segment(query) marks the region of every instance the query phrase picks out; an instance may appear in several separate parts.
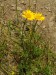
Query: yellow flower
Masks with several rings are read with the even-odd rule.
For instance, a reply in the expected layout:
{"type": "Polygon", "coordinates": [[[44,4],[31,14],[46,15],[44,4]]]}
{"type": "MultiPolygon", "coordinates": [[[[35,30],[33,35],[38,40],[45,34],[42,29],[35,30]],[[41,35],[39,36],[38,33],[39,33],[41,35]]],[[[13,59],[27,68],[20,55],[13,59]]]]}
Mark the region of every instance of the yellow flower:
{"type": "Polygon", "coordinates": [[[33,13],[33,12],[29,10],[26,10],[22,12],[22,16],[28,20],[36,20],[41,21],[45,20],[45,17],[41,14],[43,13],[33,13]]]}
{"type": "Polygon", "coordinates": [[[22,16],[27,19],[30,20],[34,20],[35,19],[34,14],[33,12],[29,10],[26,10],[22,12],[22,16]]]}
{"type": "Polygon", "coordinates": [[[43,13],[35,13],[35,19],[38,20],[42,21],[46,19],[45,18],[42,14],[43,13]]]}
{"type": "Polygon", "coordinates": [[[43,21],[44,19],[45,21],[45,17],[43,15],[39,20],[43,21]]]}

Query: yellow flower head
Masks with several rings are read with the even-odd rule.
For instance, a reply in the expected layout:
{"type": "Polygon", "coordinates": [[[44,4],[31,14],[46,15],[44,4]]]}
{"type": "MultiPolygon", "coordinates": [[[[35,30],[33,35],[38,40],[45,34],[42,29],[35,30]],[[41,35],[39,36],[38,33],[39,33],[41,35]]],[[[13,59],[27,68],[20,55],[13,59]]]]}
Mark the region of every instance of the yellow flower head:
{"type": "Polygon", "coordinates": [[[34,14],[33,12],[29,10],[26,10],[22,12],[22,16],[27,19],[30,20],[34,20],[35,19],[34,14]]]}
{"type": "Polygon", "coordinates": [[[42,14],[43,13],[35,13],[35,19],[38,20],[42,21],[46,19],[45,18],[42,14]]]}

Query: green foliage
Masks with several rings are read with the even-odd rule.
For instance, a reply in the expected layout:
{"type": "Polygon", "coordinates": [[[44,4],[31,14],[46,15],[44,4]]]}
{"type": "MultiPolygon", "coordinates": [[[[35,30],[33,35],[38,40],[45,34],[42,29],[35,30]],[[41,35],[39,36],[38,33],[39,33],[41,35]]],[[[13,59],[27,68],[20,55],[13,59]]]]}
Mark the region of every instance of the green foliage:
{"type": "Polygon", "coordinates": [[[2,42],[0,42],[0,59],[4,57],[5,53],[5,51],[7,48],[6,42],[4,41],[2,42]]]}
{"type": "MultiPolygon", "coordinates": [[[[19,45],[15,47],[14,48],[13,53],[15,61],[18,63],[18,72],[19,74],[17,75],[33,75],[31,74],[37,75],[41,75],[39,74],[44,75],[52,75],[52,71],[51,73],[52,67],[48,65],[51,64],[49,62],[49,58],[48,60],[49,56],[49,46],[48,46],[46,41],[44,40],[40,34],[37,34],[35,30],[31,30],[30,32],[30,30],[26,32],[23,28],[22,30],[24,31],[22,31],[23,33],[19,35],[21,37],[19,42],[21,42],[19,44],[15,42],[15,43],[19,45]]],[[[25,24],[24,22],[24,26],[27,26],[25,24]]],[[[32,29],[34,29],[33,27],[32,29]]]]}
{"type": "MultiPolygon", "coordinates": [[[[30,26],[30,22],[29,24],[28,22],[29,26],[27,26],[27,20],[24,21],[24,19],[21,24],[18,25],[21,25],[22,23],[22,27],[18,26],[16,25],[18,24],[13,24],[13,22],[11,21],[8,22],[8,27],[7,25],[8,29],[8,35],[5,37],[7,38],[6,41],[1,40],[0,45],[0,60],[2,60],[6,54],[6,50],[10,51],[8,54],[12,53],[10,54],[13,56],[14,60],[13,60],[17,65],[17,71],[15,71],[15,74],[18,75],[50,75],[55,74],[56,70],[55,64],[56,56],[53,55],[55,54],[51,52],[49,46],[49,42],[42,37],[41,33],[38,33],[35,29],[35,28],[37,24],[34,20],[34,26],[32,21],[30,26]],[[29,27],[29,30],[24,29],[27,27],[29,27]],[[13,36],[12,34],[13,32],[13,36]],[[8,46],[8,48],[6,47],[8,46]],[[7,44],[8,42],[8,45],[7,44]]],[[[8,69],[8,73],[10,72],[8,69]]],[[[1,35],[4,36],[4,35],[5,34],[1,35]]]]}
{"type": "Polygon", "coordinates": [[[49,65],[46,65],[44,69],[43,75],[52,75],[52,70],[49,65]]]}

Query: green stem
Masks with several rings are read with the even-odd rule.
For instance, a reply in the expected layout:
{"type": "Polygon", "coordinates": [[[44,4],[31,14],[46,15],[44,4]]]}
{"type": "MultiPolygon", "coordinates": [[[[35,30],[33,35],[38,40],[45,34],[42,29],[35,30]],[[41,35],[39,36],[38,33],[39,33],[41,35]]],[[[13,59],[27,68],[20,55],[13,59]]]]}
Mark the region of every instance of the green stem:
{"type": "Polygon", "coordinates": [[[26,19],[23,23],[22,30],[21,41],[21,43],[24,51],[24,31],[25,33],[24,28],[26,23],[26,19]]]}
{"type": "Polygon", "coordinates": [[[8,29],[8,30],[10,38],[11,38],[11,31],[10,26],[11,24],[9,20],[8,29]]]}
{"type": "Polygon", "coordinates": [[[30,37],[30,41],[31,41],[33,37],[35,32],[35,29],[37,22],[36,20],[35,24],[32,25],[32,31],[30,37]]]}
{"type": "Polygon", "coordinates": [[[16,8],[16,17],[18,20],[18,15],[17,4],[17,0],[15,0],[16,8]]]}

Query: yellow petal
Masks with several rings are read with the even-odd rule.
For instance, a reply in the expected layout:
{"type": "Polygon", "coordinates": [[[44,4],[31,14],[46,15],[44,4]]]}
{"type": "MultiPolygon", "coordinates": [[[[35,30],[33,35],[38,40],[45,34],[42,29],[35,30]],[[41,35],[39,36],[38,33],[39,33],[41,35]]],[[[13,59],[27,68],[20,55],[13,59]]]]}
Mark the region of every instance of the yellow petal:
{"type": "Polygon", "coordinates": [[[40,18],[41,21],[45,20],[45,17],[44,16],[40,18]]]}
{"type": "Polygon", "coordinates": [[[29,20],[33,20],[35,17],[33,12],[29,10],[26,10],[22,12],[22,17],[23,17],[29,20]]]}

